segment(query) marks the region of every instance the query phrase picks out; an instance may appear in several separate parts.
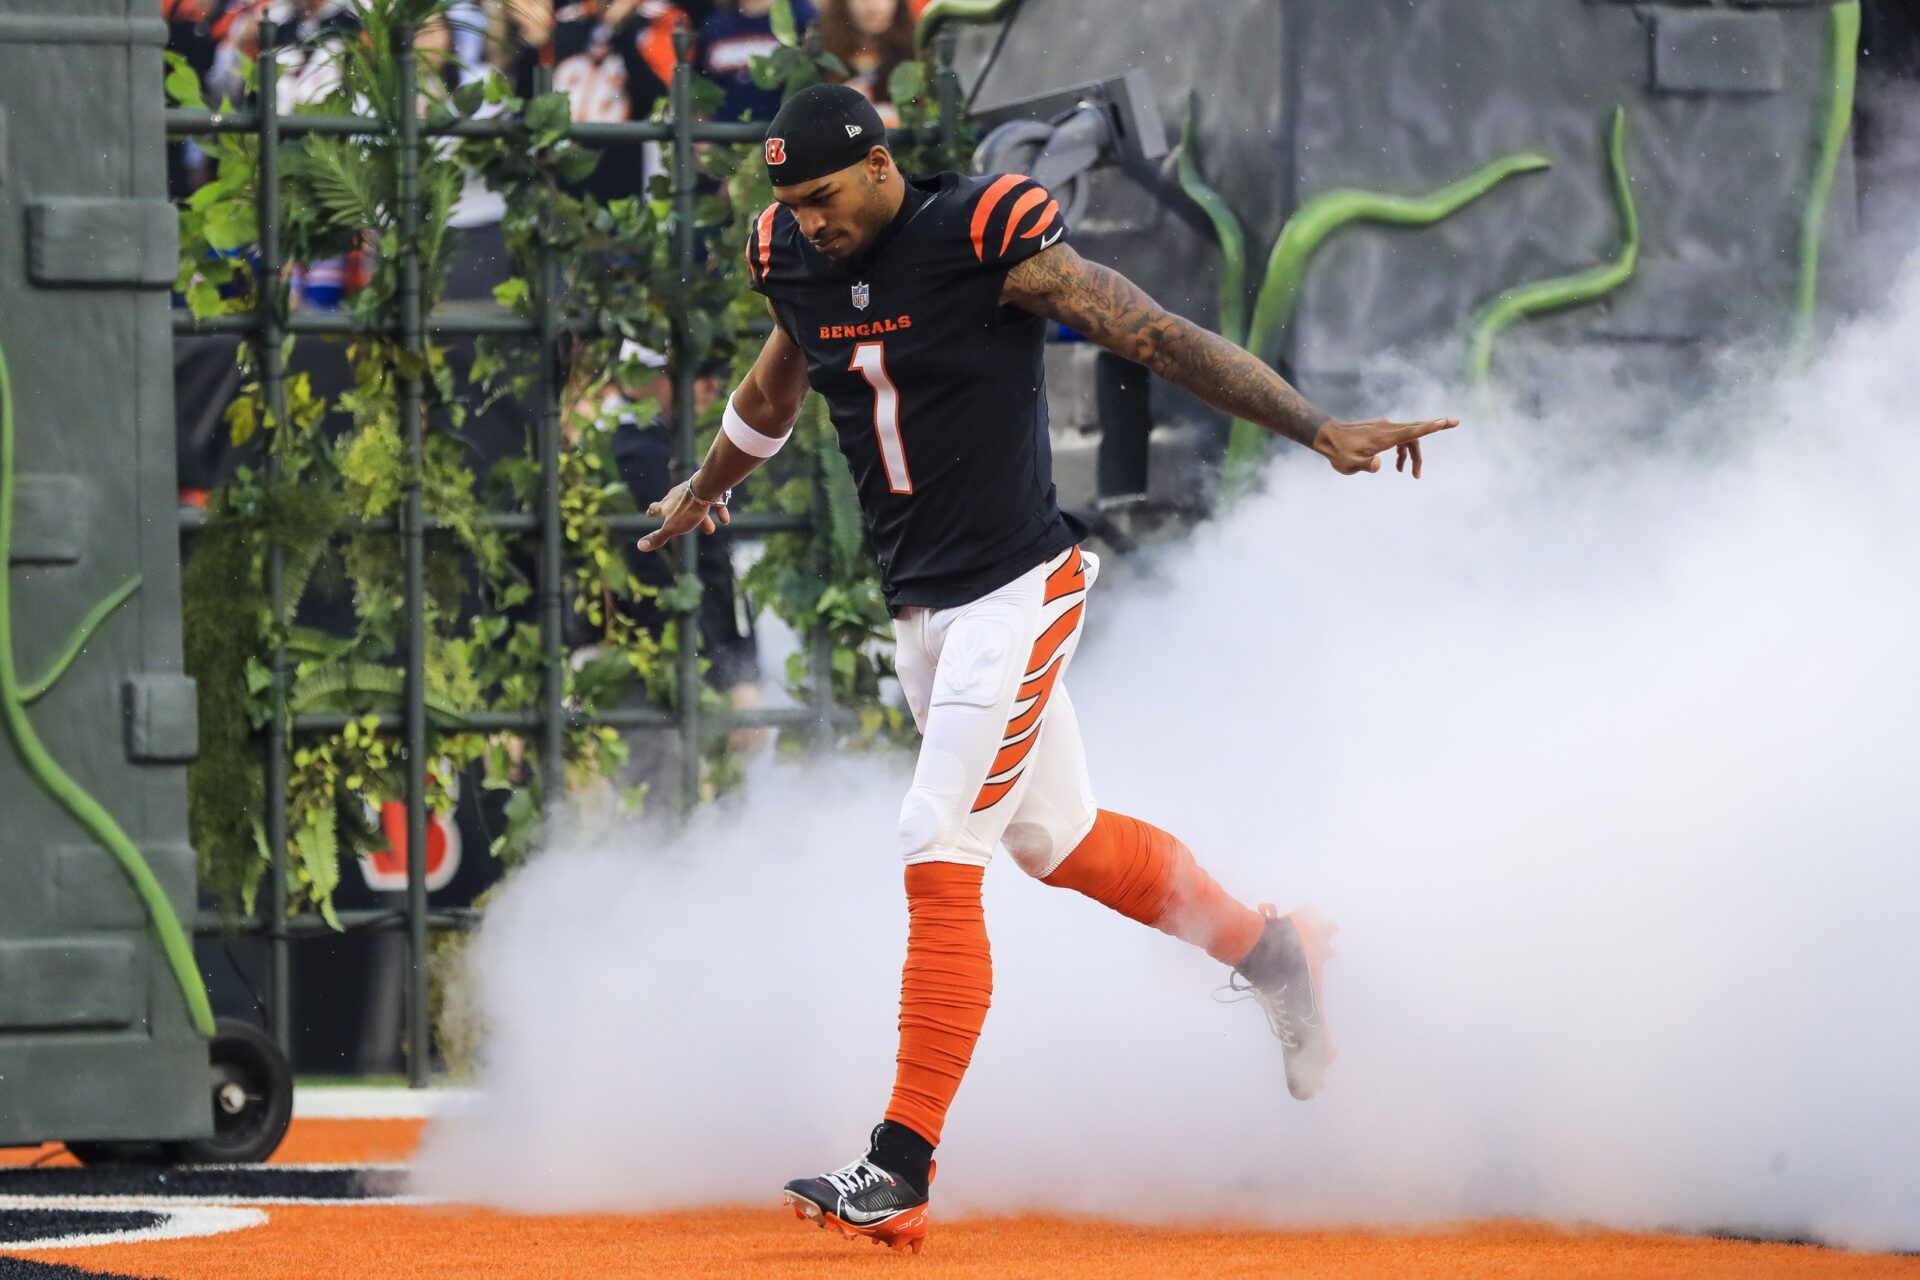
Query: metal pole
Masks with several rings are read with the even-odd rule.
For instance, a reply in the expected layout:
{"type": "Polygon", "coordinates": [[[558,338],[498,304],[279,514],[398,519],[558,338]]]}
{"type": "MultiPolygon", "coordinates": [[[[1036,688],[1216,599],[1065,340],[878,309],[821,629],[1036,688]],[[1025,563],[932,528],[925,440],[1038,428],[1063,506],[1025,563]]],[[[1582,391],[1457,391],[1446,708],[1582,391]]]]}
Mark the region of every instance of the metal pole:
{"type": "Polygon", "coordinates": [[[951,167],[959,163],[955,153],[958,143],[959,107],[959,81],[954,69],[955,39],[953,31],[949,28],[941,31],[935,38],[936,80],[936,97],[939,113],[939,135],[945,163],[951,167]]]}
{"type": "MultiPolygon", "coordinates": [[[[541,556],[539,574],[541,633],[545,670],[541,717],[540,766],[545,805],[558,803],[565,795],[564,742],[566,719],[564,704],[566,657],[563,632],[564,573],[560,463],[565,378],[558,366],[559,293],[547,240],[542,236],[535,254],[533,287],[538,314],[537,442],[541,464],[540,517],[541,556]]],[[[548,92],[550,73],[544,68],[537,70],[537,92],[548,92]]]]}
{"type": "MultiPolygon", "coordinates": [[[[418,1089],[427,1085],[430,1054],[428,1016],[426,845],[427,841],[425,664],[424,537],[422,474],[424,463],[423,394],[418,376],[401,379],[401,413],[409,463],[403,515],[404,580],[406,627],[405,686],[405,756],[407,772],[407,924],[410,982],[405,1012],[409,1085],[418,1089]]],[[[417,68],[412,29],[404,25],[398,30],[399,110],[399,164],[400,318],[404,351],[411,357],[423,352],[423,318],[418,247],[418,178],[420,130],[416,86],[417,68]]]]}
{"type": "MultiPolygon", "coordinates": [[[[832,661],[833,648],[831,632],[824,618],[819,618],[809,636],[810,701],[814,722],[812,742],[816,748],[826,748],[832,741],[832,712],[834,700],[832,661]]],[[[828,543],[831,522],[827,502],[826,468],[836,463],[829,451],[833,446],[823,444],[816,455],[811,508],[814,545],[814,569],[823,581],[831,575],[831,553],[828,543]]]]}
{"type": "MultiPolygon", "coordinates": [[[[164,127],[170,136],[252,133],[259,127],[255,111],[244,109],[224,111],[170,107],[162,112],[164,127]]],[[[279,129],[284,137],[303,137],[308,135],[382,137],[384,123],[368,116],[301,112],[297,115],[283,115],[279,129]]],[[[569,138],[586,145],[624,142],[664,142],[672,139],[672,125],[645,121],[576,122],[569,127],[569,138]]],[[[518,124],[503,117],[478,118],[466,117],[424,125],[421,136],[500,139],[518,124]]],[[[765,122],[701,122],[694,125],[691,133],[697,142],[739,143],[760,141],[765,135],[765,122]]]]}
{"type": "MultiPolygon", "coordinates": [[[[286,615],[284,549],[277,540],[268,547],[266,574],[274,641],[270,657],[272,714],[267,729],[266,791],[268,860],[268,1029],[284,1055],[291,1052],[291,1020],[287,908],[288,778],[287,670],[284,629],[286,615]]],[[[259,26],[258,88],[262,109],[259,114],[256,207],[260,254],[256,310],[262,381],[273,426],[264,463],[269,490],[279,482],[288,429],[278,294],[281,259],[279,229],[276,23],[265,19],[259,26]]]]}
{"type": "MultiPolygon", "coordinates": [[[[670,87],[674,210],[673,251],[680,270],[681,299],[696,270],[693,216],[695,192],[691,95],[692,34],[683,26],[674,31],[676,62],[670,87]]],[[[700,781],[698,632],[699,598],[678,620],[677,680],[681,745],[681,811],[689,813],[698,802],[700,781]]],[[[686,303],[676,300],[673,312],[673,414],[676,479],[686,479],[699,464],[695,454],[694,357],[689,348],[686,303]]],[[[680,575],[697,575],[699,532],[679,540],[677,558],[680,575]]]]}

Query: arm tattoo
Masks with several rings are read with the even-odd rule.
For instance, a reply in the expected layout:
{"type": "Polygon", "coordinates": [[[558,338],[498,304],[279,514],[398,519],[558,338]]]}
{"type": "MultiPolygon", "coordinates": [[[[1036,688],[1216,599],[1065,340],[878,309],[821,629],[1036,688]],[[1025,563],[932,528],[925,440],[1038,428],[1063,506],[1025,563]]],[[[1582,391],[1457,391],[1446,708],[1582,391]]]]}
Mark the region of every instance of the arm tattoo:
{"type": "Polygon", "coordinates": [[[1054,320],[1193,393],[1219,410],[1258,424],[1302,445],[1311,446],[1321,425],[1330,419],[1256,356],[1204,328],[1166,311],[1134,283],[1110,268],[1084,260],[1069,246],[1058,244],[1016,265],[1004,279],[1002,301],[1054,320]]]}

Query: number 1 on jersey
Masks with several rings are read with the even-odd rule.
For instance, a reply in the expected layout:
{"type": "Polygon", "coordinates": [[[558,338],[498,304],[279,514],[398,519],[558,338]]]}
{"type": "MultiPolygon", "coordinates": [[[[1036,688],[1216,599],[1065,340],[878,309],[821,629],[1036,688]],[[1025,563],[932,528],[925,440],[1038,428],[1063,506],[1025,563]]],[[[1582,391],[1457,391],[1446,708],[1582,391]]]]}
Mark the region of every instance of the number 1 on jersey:
{"type": "Polygon", "coordinates": [[[873,389],[875,399],[873,416],[875,433],[891,491],[896,494],[911,494],[912,488],[899,421],[899,396],[885,369],[883,343],[876,341],[857,343],[850,367],[861,374],[873,389]]]}

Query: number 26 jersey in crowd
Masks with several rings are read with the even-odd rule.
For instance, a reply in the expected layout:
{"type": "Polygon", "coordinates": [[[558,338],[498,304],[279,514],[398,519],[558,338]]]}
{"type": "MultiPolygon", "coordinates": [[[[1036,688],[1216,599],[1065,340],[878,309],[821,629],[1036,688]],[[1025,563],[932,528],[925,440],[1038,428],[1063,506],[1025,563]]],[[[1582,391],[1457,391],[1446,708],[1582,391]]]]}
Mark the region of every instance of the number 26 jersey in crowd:
{"type": "Polygon", "coordinates": [[[899,212],[860,258],[839,264],[813,247],[786,206],[770,205],[755,221],[745,249],[753,288],[770,298],[781,326],[804,354],[809,382],[825,399],[880,558],[884,594],[890,608],[958,606],[993,591],[1080,540],[1085,530],[1059,510],[1053,482],[1042,352],[1045,321],[999,301],[1003,278],[1011,267],[1061,240],[1067,232],[1062,211],[1046,190],[1021,174],[965,176],[949,172],[907,183],[899,212]]]}

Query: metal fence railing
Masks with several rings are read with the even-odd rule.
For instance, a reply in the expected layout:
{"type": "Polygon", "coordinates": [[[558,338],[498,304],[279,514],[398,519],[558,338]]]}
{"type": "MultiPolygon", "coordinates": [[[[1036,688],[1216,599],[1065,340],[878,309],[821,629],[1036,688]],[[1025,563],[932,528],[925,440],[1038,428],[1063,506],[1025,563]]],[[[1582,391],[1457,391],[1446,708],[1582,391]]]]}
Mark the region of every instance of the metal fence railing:
{"type": "MultiPolygon", "coordinates": [[[[311,134],[394,137],[399,146],[401,272],[397,318],[372,328],[339,314],[278,314],[273,288],[263,288],[254,313],[201,319],[176,311],[175,332],[237,334],[255,342],[266,405],[275,422],[287,421],[282,341],[289,334],[340,335],[381,333],[416,349],[425,336],[503,335],[539,345],[534,426],[541,474],[536,512],[490,512],[489,527],[539,542],[537,587],[545,675],[538,710],[468,715],[465,727],[536,734],[541,765],[550,780],[561,776],[565,730],[571,718],[622,729],[676,732],[681,737],[679,802],[689,809],[697,800],[700,778],[697,604],[678,610],[677,709],[611,708],[587,717],[566,707],[560,462],[562,390],[557,374],[558,341],[567,322],[553,264],[543,251],[533,267],[534,315],[433,313],[424,305],[416,243],[419,154],[426,137],[498,137],[508,123],[494,118],[430,124],[404,110],[395,130],[371,116],[278,113],[274,24],[261,23],[257,100],[267,108],[224,111],[168,109],[164,121],[171,136],[251,132],[258,140],[258,278],[277,281],[281,268],[278,148],[284,139],[311,134]]],[[[410,376],[401,382],[401,415],[411,479],[398,518],[360,522],[356,530],[390,530],[403,541],[405,626],[404,710],[380,717],[381,728],[403,731],[406,767],[407,895],[403,909],[339,912],[343,928],[406,930],[410,963],[404,1017],[408,1082],[417,1088],[428,1083],[428,931],[471,927],[480,913],[471,909],[429,911],[427,896],[427,837],[424,565],[426,538],[437,524],[424,513],[418,476],[424,449],[423,384],[410,376]]],[[[288,715],[288,654],[276,646],[270,662],[273,715],[266,726],[267,894],[261,913],[240,923],[240,931],[267,938],[267,1021],[283,1051],[290,1048],[289,943],[297,938],[332,934],[319,915],[287,913],[289,737],[341,729],[349,717],[337,714],[288,715]]],[[[700,122],[693,117],[689,41],[678,34],[667,117],[661,122],[575,123],[569,135],[581,143],[652,142],[667,143],[674,207],[672,250],[684,278],[699,270],[694,228],[695,143],[757,141],[764,124],[700,122]]],[[[833,717],[830,639],[821,627],[807,641],[813,700],[805,707],[728,710],[726,726],[780,727],[824,724],[833,717]]],[[[674,476],[680,480],[697,466],[692,364],[678,359],[673,362],[674,476]]],[[[744,536],[815,529],[823,519],[824,489],[817,475],[809,516],[751,513],[736,517],[729,529],[744,536]]],[[[961,111],[949,37],[937,41],[935,81],[942,139],[950,151],[961,111]]],[[[268,554],[267,593],[277,623],[287,616],[283,555],[277,546],[268,554]]],[[[408,39],[397,49],[402,102],[417,100],[418,59],[408,39]]],[[[615,535],[633,536],[658,526],[645,516],[609,515],[606,523],[615,535]]],[[[690,536],[674,544],[681,574],[695,573],[697,542],[690,536]]],[[[670,327],[676,348],[687,331],[688,313],[677,303],[670,327]]],[[[201,918],[195,933],[215,937],[233,928],[216,918],[201,918]]],[[[182,512],[183,534],[205,522],[201,512],[182,512]]],[[[271,448],[264,464],[270,481],[278,472],[271,448]]]]}

